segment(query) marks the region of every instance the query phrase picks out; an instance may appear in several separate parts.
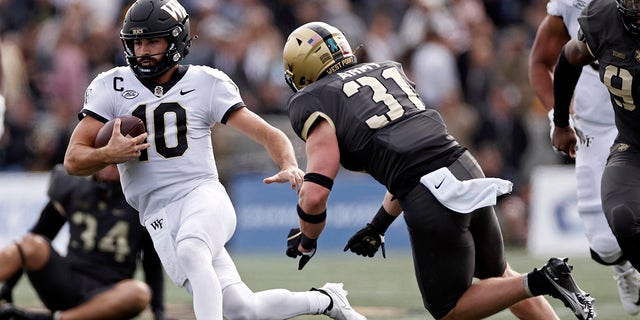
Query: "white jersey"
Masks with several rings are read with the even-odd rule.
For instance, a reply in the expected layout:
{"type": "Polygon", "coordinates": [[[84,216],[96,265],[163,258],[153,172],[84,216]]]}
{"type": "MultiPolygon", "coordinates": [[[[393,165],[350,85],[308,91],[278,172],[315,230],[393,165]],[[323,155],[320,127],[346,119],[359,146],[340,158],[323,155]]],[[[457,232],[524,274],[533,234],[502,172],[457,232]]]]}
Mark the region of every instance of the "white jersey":
{"type": "MultiPolygon", "coordinates": [[[[598,123],[615,125],[614,115],[609,93],[604,85],[600,82],[598,71],[589,65],[583,67],[581,76],[575,90],[573,107],[575,116],[587,121],[598,123]]],[[[549,15],[562,17],[564,23],[571,37],[576,39],[579,29],[578,18],[583,8],[592,0],[550,0],[547,5],[547,12],[549,15]]]]}
{"type": "Polygon", "coordinates": [[[140,212],[141,221],[144,221],[144,215],[153,213],[175,200],[179,199],[205,181],[218,180],[218,176],[211,139],[211,127],[216,123],[225,123],[228,117],[233,111],[245,106],[235,83],[223,72],[206,66],[195,66],[191,65],[183,76],[171,88],[163,88],[159,86],[148,88],[137,78],[129,67],[116,67],[97,76],[88,87],[81,116],[89,115],[102,121],[106,121],[122,115],[135,115],[144,120],[149,135],[147,140],[151,145],[138,160],[128,161],[118,166],[125,195],[129,204],[140,212]]]}

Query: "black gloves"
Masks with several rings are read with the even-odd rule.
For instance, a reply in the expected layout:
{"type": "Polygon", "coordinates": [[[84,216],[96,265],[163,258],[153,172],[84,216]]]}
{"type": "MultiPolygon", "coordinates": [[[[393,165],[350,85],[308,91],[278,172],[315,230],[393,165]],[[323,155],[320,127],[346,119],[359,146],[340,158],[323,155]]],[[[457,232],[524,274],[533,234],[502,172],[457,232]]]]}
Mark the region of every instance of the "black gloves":
{"type": "Polygon", "coordinates": [[[368,257],[373,257],[377,251],[379,247],[382,247],[382,254],[385,259],[386,255],[384,243],[384,233],[379,231],[369,222],[365,227],[356,232],[349,240],[343,250],[346,252],[349,249],[356,254],[368,257]]]}
{"type": "Polygon", "coordinates": [[[384,234],[391,224],[397,217],[388,213],[382,205],[370,223],[369,223],[363,228],[355,233],[349,240],[343,250],[345,251],[350,250],[358,255],[369,257],[373,257],[377,251],[379,247],[382,247],[382,254],[385,259],[386,255],[384,243],[384,234]]]}
{"type": "Polygon", "coordinates": [[[307,237],[301,232],[299,228],[292,228],[289,232],[287,239],[287,246],[286,255],[290,257],[295,259],[299,256],[302,256],[299,261],[298,270],[302,270],[302,269],[311,258],[315,255],[317,246],[317,239],[311,239],[307,237]],[[299,243],[304,248],[312,250],[304,253],[298,250],[299,243]]]}

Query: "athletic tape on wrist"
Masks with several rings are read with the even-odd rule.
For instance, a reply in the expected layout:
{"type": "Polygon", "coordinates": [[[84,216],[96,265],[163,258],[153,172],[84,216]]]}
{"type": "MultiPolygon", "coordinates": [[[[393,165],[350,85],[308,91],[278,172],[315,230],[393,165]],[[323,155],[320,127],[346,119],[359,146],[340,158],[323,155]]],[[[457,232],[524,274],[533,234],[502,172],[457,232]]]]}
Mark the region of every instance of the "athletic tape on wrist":
{"type": "Polygon", "coordinates": [[[317,239],[313,239],[309,238],[303,233],[301,233],[301,241],[300,243],[303,248],[309,249],[313,249],[317,247],[317,239]]]}
{"type": "Polygon", "coordinates": [[[321,213],[317,215],[312,215],[305,212],[304,211],[298,204],[297,207],[298,216],[304,221],[312,224],[316,224],[324,222],[326,219],[326,210],[321,213]]]}
{"type": "Polygon", "coordinates": [[[304,175],[304,181],[306,181],[314,183],[324,187],[331,191],[333,184],[334,183],[332,179],[324,175],[317,173],[308,173],[304,175]]]}

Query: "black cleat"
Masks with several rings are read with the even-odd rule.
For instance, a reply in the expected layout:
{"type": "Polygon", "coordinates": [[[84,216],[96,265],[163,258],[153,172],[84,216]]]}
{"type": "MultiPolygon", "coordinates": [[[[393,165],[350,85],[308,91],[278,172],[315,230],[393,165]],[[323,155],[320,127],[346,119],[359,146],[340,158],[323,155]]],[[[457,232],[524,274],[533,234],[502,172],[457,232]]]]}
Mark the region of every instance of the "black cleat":
{"type": "Polygon", "coordinates": [[[548,280],[553,289],[549,294],[554,297],[562,301],[566,307],[570,308],[578,319],[583,320],[591,320],[596,318],[596,314],[593,306],[595,299],[578,287],[571,275],[572,266],[567,264],[568,258],[551,258],[540,270],[548,280]]]}

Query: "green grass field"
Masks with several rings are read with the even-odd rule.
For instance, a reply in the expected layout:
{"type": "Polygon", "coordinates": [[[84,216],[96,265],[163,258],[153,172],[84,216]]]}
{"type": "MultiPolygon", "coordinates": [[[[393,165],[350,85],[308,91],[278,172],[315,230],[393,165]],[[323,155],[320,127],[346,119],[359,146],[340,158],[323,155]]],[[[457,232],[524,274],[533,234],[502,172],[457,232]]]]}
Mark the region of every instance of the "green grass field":
{"type": "MultiPolygon", "coordinates": [[[[322,286],[326,282],[344,282],[352,305],[371,320],[384,319],[410,320],[425,319],[432,319],[423,308],[415,280],[410,253],[389,250],[387,257],[364,258],[345,253],[319,252],[302,271],[297,271],[297,260],[293,260],[282,255],[260,255],[234,254],[234,259],[245,282],[255,291],[273,288],[285,288],[295,291],[305,291],[312,287],[322,286]]],[[[574,265],[574,276],[582,288],[592,294],[596,299],[596,307],[598,319],[609,320],[635,319],[622,311],[612,273],[610,268],[598,265],[586,257],[570,257],[569,263],[574,265]]],[[[191,297],[182,289],[167,283],[167,314],[172,317],[187,320],[194,319],[191,309],[191,297]]],[[[509,249],[508,254],[509,260],[513,268],[521,272],[529,272],[533,267],[542,265],[547,259],[530,257],[522,249],[509,249]]],[[[18,305],[39,306],[27,280],[22,279],[14,296],[18,305]]],[[[557,300],[548,298],[562,320],[576,318],[557,300]]],[[[492,320],[516,318],[507,312],[503,312],[491,317],[492,320]]],[[[295,319],[323,319],[324,317],[303,316],[295,319]]],[[[139,319],[150,319],[149,314],[145,314],[139,319]]]]}

